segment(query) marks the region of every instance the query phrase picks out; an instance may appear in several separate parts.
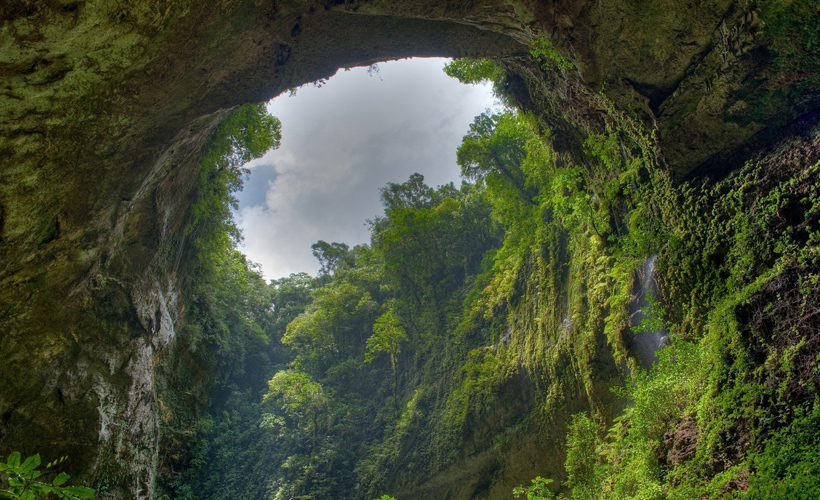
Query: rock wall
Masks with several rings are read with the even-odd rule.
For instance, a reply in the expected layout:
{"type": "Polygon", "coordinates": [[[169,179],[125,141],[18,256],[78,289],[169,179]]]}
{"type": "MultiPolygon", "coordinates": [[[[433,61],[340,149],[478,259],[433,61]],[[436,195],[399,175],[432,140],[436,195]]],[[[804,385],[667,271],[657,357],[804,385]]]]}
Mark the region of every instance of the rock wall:
{"type": "MultiPolygon", "coordinates": [[[[585,130],[600,127],[602,116],[620,112],[656,129],[655,141],[668,165],[680,175],[712,171],[738,151],[759,148],[798,118],[813,125],[819,98],[813,72],[783,65],[782,56],[795,47],[768,48],[778,19],[767,2],[704,1],[694,7],[677,2],[488,0],[462,2],[374,0],[221,0],[204,4],[187,0],[9,0],[0,5],[0,353],[0,453],[16,450],[70,456],[70,471],[95,484],[106,498],[151,498],[159,455],[159,420],[162,409],[156,393],[156,371],[175,346],[174,333],[184,317],[183,277],[176,275],[186,249],[183,232],[192,195],[194,173],[203,145],[224,111],[245,102],[269,99],[287,89],[331,75],[337,68],[411,56],[494,57],[522,76],[521,104],[539,112],[556,132],[557,142],[572,151],[585,130]],[[544,36],[576,65],[571,71],[547,72],[526,57],[530,41],[544,36]],[[600,91],[612,107],[601,105],[600,91]]],[[[811,64],[813,59],[797,50],[799,64],[811,64]]]]}

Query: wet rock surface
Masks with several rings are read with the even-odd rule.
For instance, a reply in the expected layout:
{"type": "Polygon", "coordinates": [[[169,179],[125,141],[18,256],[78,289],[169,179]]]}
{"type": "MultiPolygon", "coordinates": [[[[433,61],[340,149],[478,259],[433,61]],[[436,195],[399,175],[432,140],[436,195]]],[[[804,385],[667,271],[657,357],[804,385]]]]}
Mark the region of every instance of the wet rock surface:
{"type": "Polygon", "coordinates": [[[627,343],[630,354],[640,361],[641,365],[645,368],[650,368],[657,359],[657,351],[670,343],[669,334],[661,325],[659,319],[662,307],[661,296],[655,276],[655,267],[657,263],[658,255],[651,255],[636,272],[633,296],[629,306],[629,320],[632,332],[632,338],[627,343]]]}

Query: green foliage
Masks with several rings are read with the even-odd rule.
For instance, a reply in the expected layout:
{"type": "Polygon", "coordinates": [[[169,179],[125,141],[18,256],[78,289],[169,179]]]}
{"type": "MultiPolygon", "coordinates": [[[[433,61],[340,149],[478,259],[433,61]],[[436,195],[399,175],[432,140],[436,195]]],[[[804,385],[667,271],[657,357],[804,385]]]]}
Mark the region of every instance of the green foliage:
{"type": "Polygon", "coordinates": [[[549,489],[549,485],[553,483],[552,479],[547,479],[539,476],[531,480],[531,485],[527,487],[518,486],[513,489],[513,495],[517,498],[525,497],[528,500],[549,500],[555,498],[555,494],[549,489]]]}
{"type": "MultiPolygon", "coordinates": [[[[278,146],[280,139],[280,122],[268,114],[264,104],[242,106],[227,116],[211,135],[198,169],[196,197],[191,210],[191,217],[177,254],[169,257],[185,278],[186,317],[174,355],[187,379],[177,382],[186,388],[170,391],[182,399],[201,400],[210,395],[214,413],[195,428],[186,471],[170,479],[167,487],[180,499],[206,498],[211,499],[232,498],[233,492],[241,491],[248,498],[263,498],[266,489],[264,483],[249,483],[241,478],[257,467],[240,458],[239,442],[248,450],[269,445],[259,434],[260,400],[266,389],[266,382],[281,365],[285,350],[279,342],[286,324],[303,311],[313,286],[312,279],[305,275],[295,275],[267,285],[255,266],[233,247],[241,237],[234,222],[231,209],[236,207],[235,193],[241,188],[245,163],[278,146]]],[[[193,422],[186,421],[187,415],[179,415],[170,400],[163,394],[165,435],[176,441],[190,435],[193,422]]]]}
{"type": "Polygon", "coordinates": [[[381,193],[387,216],[374,222],[372,228],[373,249],[382,258],[386,279],[394,285],[401,296],[396,308],[412,307],[431,324],[427,328],[438,329],[442,327],[447,306],[457,307],[457,302],[446,304],[451,296],[480,265],[484,252],[498,242],[498,232],[489,222],[489,207],[480,195],[478,186],[464,185],[458,191],[451,184],[432,189],[423,184],[423,176],[414,174],[405,184],[390,184],[381,193]]]}
{"type": "Polygon", "coordinates": [[[506,97],[507,92],[505,88],[507,79],[506,71],[495,62],[489,59],[471,59],[461,58],[452,61],[444,65],[444,72],[449,76],[458,80],[462,83],[469,84],[475,84],[488,82],[492,83],[494,92],[497,97],[505,101],[512,101],[506,97]]]}
{"type": "MultiPolygon", "coordinates": [[[[314,279],[305,273],[297,273],[278,280],[274,280],[270,283],[274,313],[272,328],[273,332],[284,332],[287,325],[303,312],[306,306],[312,301],[311,293],[316,285],[314,279]]],[[[281,338],[281,333],[277,335],[281,338]]]]}
{"type": "Polygon", "coordinates": [[[640,323],[635,329],[639,332],[656,332],[666,330],[666,325],[664,319],[666,312],[660,300],[653,296],[652,292],[647,292],[645,299],[647,303],[647,307],[643,311],[643,317],[640,323]]]}
{"type": "Polygon", "coordinates": [[[804,312],[818,308],[809,298],[817,288],[812,270],[817,264],[816,247],[799,244],[817,239],[820,204],[816,165],[794,172],[773,173],[752,163],[715,185],[684,185],[676,187],[661,182],[654,202],[663,216],[663,232],[669,240],[659,259],[675,266],[659,267],[667,303],[688,304],[685,308],[658,307],[679,333],[677,340],[660,352],[660,360],[649,373],[639,372],[626,392],[631,404],[615,422],[604,441],[595,443],[590,436],[599,435],[590,421],[574,419],[570,429],[567,456],[567,498],[812,498],[817,496],[817,385],[811,381],[820,352],[804,312]],[[578,481],[579,474],[595,479],[578,481]]]}
{"type": "MultiPolygon", "coordinates": [[[[561,499],[772,498],[815,492],[818,433],[816,312],[819,308],[820,164],[798,171],[771,171],[751,164],[719,183],[674,183],[658,165],[651,135],[598,98],[606,115],[601,133],[588,135],[576,158],[557,154],[524,113],[483,114],[475,119],[457,155],[464,176],[475,183],[430,187],[419,174],[380,190],[385,214],[371,222],[371,247],[319,242],[312,247],[323,269],[320,279],[296,276],[265,286],[239,254],[210,253],[213,281],[200,280],[198,311],[207,311],[200,334],[217,342],[233,364],[265,351],[259,370],[269,382],[267,396],[247,389],[250,380],[236,373],[225,379],[226,411],[203,421],[197,432],[196,473],[189,484],[203,484],[201,498],[374,498],[400,473],[423,481],[452,464],[462,451],[509,446],[516,429],[551,431],[570,413],[561,499]],[[629,352],[636,268],[656,253],[662,294],[652,299],[641,328],[668,327],[673,339],[649,372],[629,352]],[[505,389],[525,382],[534,396],[513,409],[505,389]],[[615,397],[606,385],[620,375],[628,381],[615,397]],[[619,397],[629,401],[621,415],[610,421],[619,397]],[[250,476],[266,478],[264,485],[242,484],[250,476]],[[521,420],[503,420],[514,412],[521,420]]],[[[456,61],[447,72],[466,81],[501,78],[503,73],[487,61],[456,61]]],[[[531,53],[547,71],[568,70],[572,66],[544,39],[531,53]]],[[[513,493],[529,500],[555,498],[550,479],[539,477],[513,493]]]]}
{"type": "Polygon", "coordinates": [[[738,498],[767,500],[782,499],[807,499],[820,498],[820,484],[817,480],[820,474],[820,400],[816,400],[811,408],[796,408],[794,419],[790,425],[776,432],[765,444],[761,453],[753,458],[751,468],[757,472],[749,478],[749,488],[738,498]]]}
{"type": "Polygon", "coordinates": [[[276,373],[268,383],[269,391],[262,400],[278,397],[282,399],[282,407],[288,415],[301,420],[314,413],[322,411],[327,405],[327,400],[321,385],[311,380],[310,375],[292,370],[284,370],[276,373]]]}
{"type": "Polygon", "coordinates": [[[399,470],[404,466],[414,466],[415,464],[400,463],[403,445],[408,438],[412,438],[416,426],[422,414],[419,404],[428,396],[423,389],[417,389],[402,410],[400,415],[386,431],[384,437],[370,446],[367,451],[367,455],[358,462],[356,470],[361,490],[367,493],[363,497],[371,496],[381,489],[383,489],[382,484],[391,472],[399,470]]]}
{"type": "MultiPolygon", "coordinates": [[[[219,370],[224,373],[218,386],[221,397],[217,399],[211,416],[200,420],[194,429],[188,467],[183,476],[177,478],[173,487],[176,498],[188,500],[200,499],[225,500],[236,498],[266,498],[269,489],[267,481],[248,481],[248,477],[273,477],[279,474],[279,463],[275,459],[278,449],[291,440],[300,439],[309,444],[313,424],[311,410],[320,405],[308,405],[292,410],[290,417],[280,403],[284,403],[284,397],[280,395],[271,397],[264,403],[259,402],[268,389],[266,383],[284,362],[285,354],[277,340],[284,334],[285,326],[304,310],[311,300],[311,291],[315,284],[314,280],[305,274],[296,274],[272,282],[268,288],[269,296],[262,315],[264,336],[270,340],[263,344],[236,342],[247,349],[241,357],[233,357],[229,366],[219,370]],[[295,429],[294,433],[280,432],[290,423],[295,429]],[[267,457],[264,461],[259,462],[258,457],[267,457]]],[[[224,299],[224,306],[244,300],[244,296],[228,294],[224,299]]],[[[324,413],[318,412],[316,422],[322,426],[324,413]]],[[[221,352],[220,357],[230,353],[221,352]]]]}
{"type": "Polygon", "coordinates": [[[449,425],[460,427],[466,424],[468,416],[472,413],[491,406],[495,399],[496,391],[504,378],[498,358],[490,352],[478,348],[470,351],[460,370],[461,383],[453,389],[448,399],[444,415],[446,421],[449,425]]]}
{"type": "MultiPolygon", "coordinates": [[[[235,109],[218,127],[210,139],[199,167],[197,182],[197,197],[191,209],[191,219],[179,250],[189,245],[193,255],[186,264],[185,275],[189,277],[186,285],[194,320],[185,329],[185,340],[195,350],[203,339],[220,350],[219,364],[231,366],[228,376],[232,377],[231,371],[243,371],[245,353],[252,353],[271,340],[264,334],[265,324],[269,318],[270,292],[252,264],[233,247],[242,238],[230,212],[237,202],[234,193],[241,189],[244,164],[280,144],[280,122],[268,114],[264,104],[248,105],[235,109]]],[[[179,263],[183,255],[177,255],[173,257],[179,263]]]]}
{"type": "Polygon", "coordinates": [[[219,267],[219,255],[229,250],[241,237],[232,217],[231,209],[238,207],[234,193],[241,190],[243,176],[247,173],[242,166],[252,160],[279,146],[281,138],[281,125],[278,119],[268,114],[264,104],[247,104],[236,109],[220,124],[210,139],[199,168],[197,199],[191,209],[191,221],[188,227],[188,235],[193,241],[201,266],[219,267]]]}
{"type": "Polygon", "coordinates": [[[320,240],[311,246],[312,252],[314,256],[320,263],[320,273],[325,276],[329,275],[338,267],[344,263],[346,258],[350,255],[348,245],[336,242],[328,243],[322,240],[320,240]]]}
{"type": "Polygon", "coordinates": [[[475,119],[457,152],[457,161],[465,178],[472,179],[485,179],[491,175],[500,175],[517,189],[525,196],[529,194],[525,184],[525,179],[521,167],[526,155],[526,142],[533,137],[532,131],[513,113],[494,114],[490,115],[483,113],[475,119]]]}
{"type": "MultiPolygon", "coordinates": [[[[26,500],[33,500],[37,498],[44,498],[52,495],[58,498],[68,500],[94,499],[95,489],[80,486],[66,486],[70,476],[62,472],[58,474],[49,482],[42,481],[44,471],[38,470],[41,463],[39,454],[29,456],[23,461],[20,452],[13,452],[7,459],[5,463],[0,462],[0,478],[9,485],[7,489],[0,484],[0,498],[26,500]]],[[[66,457],[62,458],[46,465],[45,469],[49,469],[64,461],[66,457]]]]}
{"type": "Polygon", "coordinates": [[[314,291],[312,305],[289,324],[282,338],[282,343],[296,350],[296,356],[291,365],[297,368],[321,377],[339,356],[353,356],[358,354],[359,344],[364,335],[359,329],[362,324],[368,324],[367,330],[372,330],[369,326],[375,317],[378,307],[370,292],[362,287],[349,282],[341,281],[331,283],[314,291]],[[350,336],[353,331],[357,337],[350,336]]]}
{"type": "Polygon", "coordinates": [[[546,71],[568,70],[573,67],[571,62],[559,51],[553,46],[550,40],[544,37],[539,37],[532,42],[532,47],[530,51],[530,55],[539,62],[540,66],[546,71]]]}
{"type": "Polygon", "coordinates": [[[423,175],[414,172],[405,183],[389,183],[384,187],[380,189],[380,198],[386,214],[390,214],[403,209],[418,209],[431,208],[441,203],[446,197],[455,195],[456,192],[452,184],[435,189],[425,184],[423,175]]]}
{"type": "Polygon", "coordinates": [[[492,61],[488,59],[456,59],[444,65],[444,72],[449,76],[457,79],[461,82],[467,84],[473,84],[482,83],[488,81],[492,82],[499,81],[504,77],[504,71],[492,61]]]}
{"type": "Polygon", "coordinates": [[[391,362],[391,367],[395,375],[397,369],[396,364],[396,358],[401,352],[401,345],[407,341],[407,335],[405,330],[400,324],[398,318],[390,311],[388,311],[377,318],[373,326],[373,335],[367,339],[364,358],[367,363],[372,362],[379,353],[385,353],[389,355],[391,362]]]}
{"type": "Polygon", "coordinates": [[[569,488],[573,499],[585,499],[592,500],[602,497],[603,469],[598,465],[601,441],[600,432],[600,426],[591,419],[584,413],[574,415],[568,428],[567,441],[567,453],[565,464],[567,475],[565,486],[569,488]]]}

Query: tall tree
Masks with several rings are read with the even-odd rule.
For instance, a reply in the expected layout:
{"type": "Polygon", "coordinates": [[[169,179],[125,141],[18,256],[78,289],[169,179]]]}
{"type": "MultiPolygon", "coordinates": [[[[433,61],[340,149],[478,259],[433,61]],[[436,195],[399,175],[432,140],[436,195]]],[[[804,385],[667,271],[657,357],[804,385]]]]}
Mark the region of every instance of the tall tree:
{"type": "Polygon", "coordinates": [[[365,362],[372,362],[381,353],[385,353],[389,355],[394,379],[393,386],[394,396],[398,383],[397,364],[396,357],[401,351],[402,344],[407,341],[407,335],[405,330],[401,325],[398,318],[393,313],[393,311],[389,310],[377,318],[373,326],[373,335],[366,341],[365,362]]]}
{"type": "Polygon", "coordinates": [[[275,374],[268,383],[269,390],[262,400],[278,399],[282,409],[288,417],[294,419],[298,427],[302,428],[311,436],[311,440],[315,445],[318,434],[328,422],[321,417],[327,416],[330,403],[330,399],[325,393],[322,385],[312,379],[308,374],[295,370],[282,370],[275,374]]]}
{"type": "Polygon", "coordinates": [[[346,262],[350,250],[347,244],[335,242],[330,243],[320,240],[311,246],[312,252],[314,256],[319,262],[321,267],[320,272],[322,276],[327,276],[331,274],[340,266],[346,262]]]}
{"type": "Polygon", "coordinates": [[[462,143],[457,150],[457,162],[461,167],[463,176],[472,179],[484,179],[494,174],[501,176],[513,185],[529,201],[538,192],[526,184],[526,177],[521,167],[527,155],[526,144],[534,135],[531,129],[522,122],[516,113],[509,112],[500,114],[491,114],[484,113],[476,117],[462,143]]]}

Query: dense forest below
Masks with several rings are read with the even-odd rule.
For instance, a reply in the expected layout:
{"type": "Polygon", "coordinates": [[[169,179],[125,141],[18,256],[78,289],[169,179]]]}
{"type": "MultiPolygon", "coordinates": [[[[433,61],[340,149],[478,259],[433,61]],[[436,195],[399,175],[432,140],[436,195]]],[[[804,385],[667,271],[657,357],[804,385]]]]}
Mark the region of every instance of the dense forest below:
{"type": "MultiPolygon", "coordinates": [[[[517,109],[477,116],[457,153],[463,185],[428,186],[419,174],[380,190],[385,215],[370,221],[371,245],[318,242],[312,248],[322,269],[316,278],[301,273],[267,283],[235,247],[239,237],[230,210],[242,181],[241,162],[278,143],[279,123],[260,106],[245,106],[217,131],[201,168],[199,196],[188,232],[196,241],[196,257],[187,264],[194,319],[180,335],[191,368],[215,372],[207,416],[166,434],[191,448],[172,457],[166,498],[191,499],[261,498],[283,499],[464,498],[590,499],[599,498],[819,498],[820,402],[817,395],[820,313],[820,165],[791,165],[759,158],[719,179],[676,181],[657,162],[652,134],[627,116],[616,116],[584,140],[581,159],[559,154],[551,147],[549,128],[534,115],[517,109]]],[[[490,79],[504,102],[513,103],[505,70],[488,60],[455,60],[445,71],[467,83],[490,79]]],[[[549,70],[569,63],[544,43],[530,54],[549,70]]]]}

